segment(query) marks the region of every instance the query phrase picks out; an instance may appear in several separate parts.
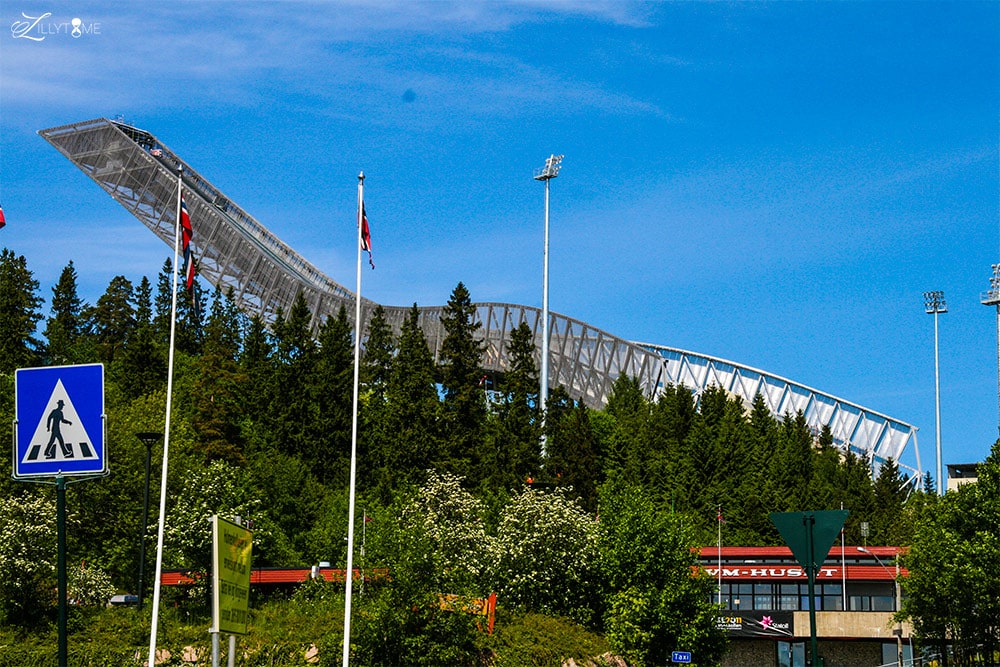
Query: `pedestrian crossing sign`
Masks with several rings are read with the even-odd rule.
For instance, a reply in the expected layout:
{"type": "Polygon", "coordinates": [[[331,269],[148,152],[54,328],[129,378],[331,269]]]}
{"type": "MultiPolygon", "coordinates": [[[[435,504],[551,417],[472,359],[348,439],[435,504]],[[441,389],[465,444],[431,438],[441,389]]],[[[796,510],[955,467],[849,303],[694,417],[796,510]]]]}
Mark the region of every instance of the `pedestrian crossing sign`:
{"type": "Polygon", "coordinates": [[[15,479],[46,476],[101,475],[108,473],[105,440],[103,364],[82,365],[18,369],[15,373],[15,402],[16,406],[13,475],[15,479]]]}

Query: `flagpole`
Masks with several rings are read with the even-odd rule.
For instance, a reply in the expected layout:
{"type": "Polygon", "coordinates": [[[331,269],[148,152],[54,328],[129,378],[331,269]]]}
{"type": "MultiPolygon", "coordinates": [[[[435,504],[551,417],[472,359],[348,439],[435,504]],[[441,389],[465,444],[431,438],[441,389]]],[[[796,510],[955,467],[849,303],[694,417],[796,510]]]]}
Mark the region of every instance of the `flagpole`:
{"type": "Polygon", "coordinates": [[[720,608],[722,604],[722,593],[721,589],[722,583],[722,566],[721,543],[721,531],[722,519],[721,504],[718,507],[717,519],[718,527],[717,547],[718,569],[718,587],[717,600],[720,608]]]}
{"type": "Polygon", "coordinates": [[[358,177],[357,238],[357,265],[354,354],[352,433],[352,442],[350,474],[349,509],[347,560],[345,591],[344,635],[342,661],[343,667],[349,666],[353,569],[354,519],[355,507],[355,486],[358,428],[361,323],[361,291],[363,207],[364,198],[363,193],[364,175],[362,171],[358,177]]]}
{"type": "Polygon", "coordinates": [[[168,459],[170,436],[175,337],[177,302],[178,263],[182,193],[182,169],[179,165],[177,176],[177,199],[175,215],[175,227],[171,314],[168,359],[168,371],[164,437],[161,476],[160,500],[157,539],[156,562],[148,661],[148,667],[155,666],[156,648],[160,602],[165,521],[167,485],[168,459]]]}

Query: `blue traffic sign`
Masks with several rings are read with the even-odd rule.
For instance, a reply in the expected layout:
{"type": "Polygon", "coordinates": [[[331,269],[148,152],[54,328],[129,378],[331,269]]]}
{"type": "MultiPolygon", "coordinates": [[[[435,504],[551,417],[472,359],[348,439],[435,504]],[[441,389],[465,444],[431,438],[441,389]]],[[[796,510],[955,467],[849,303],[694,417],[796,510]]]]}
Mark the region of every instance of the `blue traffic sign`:
{"type": "Polygon", "coordinates": [[[673,663],[692,663],[692,656],[691,652],[683,651],[673,651],[672,654],[672,659],[671,657],[673,663]]]}
{"type": "Polygon", "coordinates": [[[107,474],[108,468],[105,446],[104,382],[102,364],[17,369],[15,373],[15,437],[13,457],[13,478],[45,477],[107,474]]]}

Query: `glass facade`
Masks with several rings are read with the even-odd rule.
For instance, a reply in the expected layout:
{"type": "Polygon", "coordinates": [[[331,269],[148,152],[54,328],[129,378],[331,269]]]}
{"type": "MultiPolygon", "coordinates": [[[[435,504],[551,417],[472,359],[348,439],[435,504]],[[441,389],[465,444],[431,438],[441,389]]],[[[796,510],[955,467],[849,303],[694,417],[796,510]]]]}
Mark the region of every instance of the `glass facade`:
{"type": "MultiPolygon", "coordinates": [[[[774,610],[805,611],[809,609],[808,583],[723,583],[721,587],[721,600],[723,609],[737,611],[770,611],[774,610]]],[[[856,594],[852,592],[848,595],[848,611],[895,611],[895,597],[890,594],[856,594]]],[[[819,611],[844,611],[843,586],[839,583],[835,584],[814,584],[815,609],[819,611]]],[[[712,597],[713,602],[719,599],[718,590],[712,597]]]]}

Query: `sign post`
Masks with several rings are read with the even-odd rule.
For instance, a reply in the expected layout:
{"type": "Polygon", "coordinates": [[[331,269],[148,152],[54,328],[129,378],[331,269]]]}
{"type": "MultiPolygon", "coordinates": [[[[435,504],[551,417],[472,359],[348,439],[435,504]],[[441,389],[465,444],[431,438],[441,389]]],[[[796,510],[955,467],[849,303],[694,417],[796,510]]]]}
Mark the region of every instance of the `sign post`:
{"type": "Polygon", "coordinates": [[[210,631],[213,635],[213,666],[218,665],[219,634],[225,632],[231,635],[229,661],[232,666],[235,650],[234,634],[247,634],[252,548],[252,532],[238,522],[231,522],[213,514],[212,520],[213,542],[213,571],[212,576],[213,598],[213,624],[210,631]]]}
{"type": "Polygon", "coordinates": [[[816,576],[845,521],[850,511],[845,510],[830,510],[825,511],[772,513],[769,516],[798,562],[806,571],[808,578],[809,611],[810,623],[810,664],[814,667],[823,667],[823,660],[819,655],[816,629],[815,584],[816,576]]]}
{"type": "Polygon", "coordinates": [[[53,484],[49,479],[54,478],[57,506],[58,667],[66,667],[68,662],[67,621],[66,525],[65,491],[68,477],[80,477],[79,481],[109,474],[105,444],[104,383],[102,363],[85,365],[29,368],[15,370],[15,409],[12,476],[15,480],[53,484]]]}

